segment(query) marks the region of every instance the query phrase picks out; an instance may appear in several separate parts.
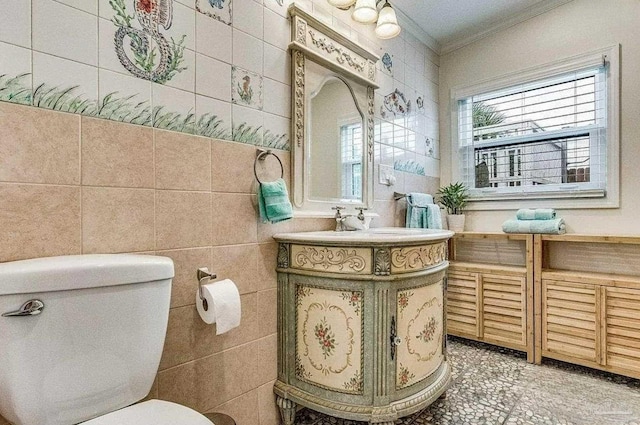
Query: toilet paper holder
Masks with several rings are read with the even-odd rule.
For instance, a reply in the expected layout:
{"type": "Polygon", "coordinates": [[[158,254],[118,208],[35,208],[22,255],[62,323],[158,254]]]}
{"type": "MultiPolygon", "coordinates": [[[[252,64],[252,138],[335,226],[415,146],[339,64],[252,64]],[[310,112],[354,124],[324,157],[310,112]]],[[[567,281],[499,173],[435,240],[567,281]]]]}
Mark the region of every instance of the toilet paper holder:
{"type": "Polygon", "coordinates": [[[197,277],[199,284],[198,292],[199,296],[203,303],[203,307],[205,311],[208,311],[208,303],[206,299],[203,295],[202,288],[204,282],[208,282],[209,280],[217,278],[217,274],[209,272],[208,267],[204,267],[197,270],[197,277]]]}

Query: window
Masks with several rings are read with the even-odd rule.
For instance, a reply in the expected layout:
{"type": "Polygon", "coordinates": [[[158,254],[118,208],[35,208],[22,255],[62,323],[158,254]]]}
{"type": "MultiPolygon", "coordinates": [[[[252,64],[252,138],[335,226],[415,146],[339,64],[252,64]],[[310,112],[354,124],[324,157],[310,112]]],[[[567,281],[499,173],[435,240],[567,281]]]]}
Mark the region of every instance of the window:
{"type": "Polygon", "coordinates": [[[613,171],[617,166],[617,115],[612,115],[618,100],[611,80],[611,56],[615,56],[615,69],[617,73],[617,55],[612,47],[610,52],[599,52],[565,61],[558,65],[506,77],[504,79],[465,89],[454,90],[454,101],[458,104],[453,116],[457,125],[458,161],[458,178],[469,187],[472,199],[479,201],[502,201],[511,199],[588,198],[605,198],[610,190],[617,202],[617,179],[613,171]]]}
{"type": "Polygon", "coordinates": [[[341,193],[343,199],[361,199],[362,183],[362,162],[363,158],[362,147],[362,127],[361,123],[354,123],[340,126],[341,148],[342,184],[341,193]]]}

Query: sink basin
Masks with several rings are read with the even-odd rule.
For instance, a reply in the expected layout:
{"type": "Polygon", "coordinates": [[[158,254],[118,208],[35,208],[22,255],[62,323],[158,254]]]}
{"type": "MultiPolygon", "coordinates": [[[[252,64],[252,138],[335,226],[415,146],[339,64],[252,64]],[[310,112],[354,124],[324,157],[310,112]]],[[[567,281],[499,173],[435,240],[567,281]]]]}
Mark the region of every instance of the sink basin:
{"type": "Polygon", "coordinates": [[[322,231],[291,233],[283,233],[274,235],[274,238],[279,241],[313,243],[330,243],[338,245],[382,245],[387,244],[428,242],[448,239],[454,235],[454,232],[447,230],[423,229],[392,227],[385,227],[383,228],[372,228],[368,230],[356,231],[344,231],[340,232],[332,231],[322,231]]]}

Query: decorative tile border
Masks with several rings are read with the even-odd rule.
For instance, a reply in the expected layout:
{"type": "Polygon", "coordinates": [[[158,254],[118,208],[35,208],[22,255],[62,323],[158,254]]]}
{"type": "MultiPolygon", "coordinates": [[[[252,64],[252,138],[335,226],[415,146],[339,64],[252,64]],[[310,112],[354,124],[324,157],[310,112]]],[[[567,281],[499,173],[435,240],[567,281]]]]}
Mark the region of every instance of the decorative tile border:
{"type": "Polygon", "coordinates": [[[399,171],[425,176],[426,175],[425,171],[424,166],[413,160],[407,160],[398,160],[394,162],[394,170],[399,171]]]}

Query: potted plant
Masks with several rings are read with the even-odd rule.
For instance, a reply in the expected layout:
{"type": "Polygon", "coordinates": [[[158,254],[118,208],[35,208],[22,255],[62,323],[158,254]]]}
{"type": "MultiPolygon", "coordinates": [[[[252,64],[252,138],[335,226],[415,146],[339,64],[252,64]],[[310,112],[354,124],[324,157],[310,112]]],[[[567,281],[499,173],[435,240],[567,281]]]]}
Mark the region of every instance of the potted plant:
{"type": "Polygon", "coordinates": [[[464,230],[465,216],[462,212],[467,203],[469,196],[466,188],[463,183],[457,182],[440,188],[437,193],[439,199],[439,203],[447,209],[447,216],[448,228],[456,232],[461,232],[464,230]]]}

